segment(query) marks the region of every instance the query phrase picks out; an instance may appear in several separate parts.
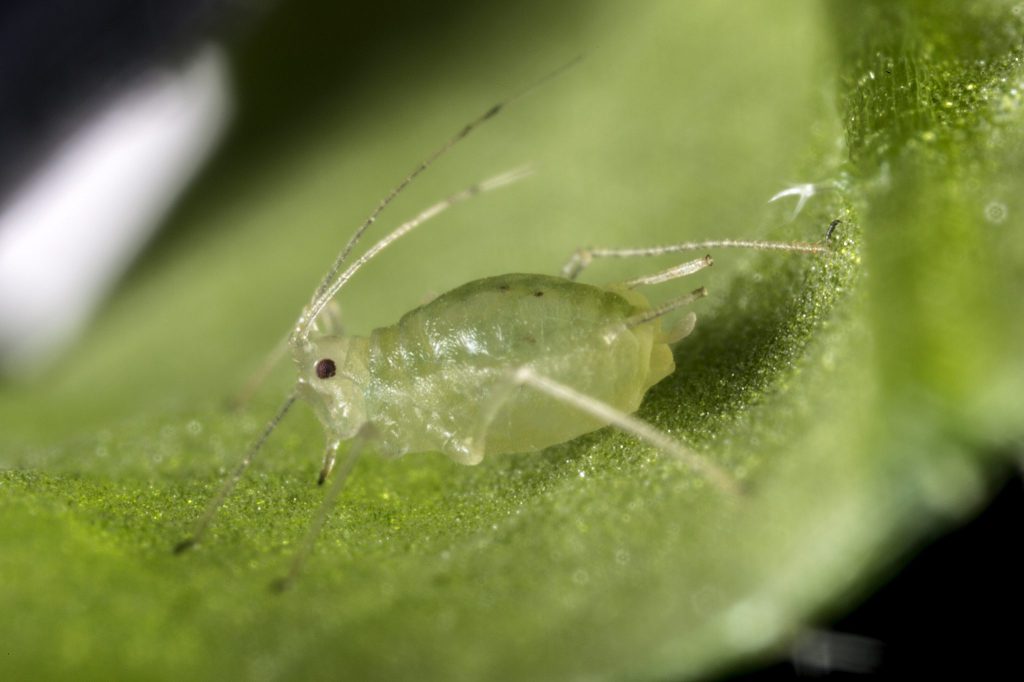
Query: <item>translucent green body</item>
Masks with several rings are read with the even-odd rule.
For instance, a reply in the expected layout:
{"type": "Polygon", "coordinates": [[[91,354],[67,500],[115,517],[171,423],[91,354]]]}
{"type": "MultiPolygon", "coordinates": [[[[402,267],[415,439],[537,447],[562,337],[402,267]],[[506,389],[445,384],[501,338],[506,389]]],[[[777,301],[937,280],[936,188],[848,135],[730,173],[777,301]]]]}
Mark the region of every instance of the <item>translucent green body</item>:
{"type": "Polygon", "coordinates": [[[514,371],[523,365],[625,412],[635,412],[648,389],[674,370],[674,362],[658,320],[627,324],[631,318],[651,309],[646,299],[634,291],[602,288],[551,276],[511,274],[474,281],[453,290],[403,316],[397,324],[375,330],[367,337],[320,337],[298,351],[300,393],[312,402],[331,437],[340,440],[351,436],[367,421],[376,428],[379,452],[388,456],[425,451],[440,451],[462,463],[475,464],[488,455],[539,450],[602,427],[606,424],[574,407],[513,382],[514,371]],[[337,374],[322,380],[313,369],[323,357],[336,362],[337,374]]]}

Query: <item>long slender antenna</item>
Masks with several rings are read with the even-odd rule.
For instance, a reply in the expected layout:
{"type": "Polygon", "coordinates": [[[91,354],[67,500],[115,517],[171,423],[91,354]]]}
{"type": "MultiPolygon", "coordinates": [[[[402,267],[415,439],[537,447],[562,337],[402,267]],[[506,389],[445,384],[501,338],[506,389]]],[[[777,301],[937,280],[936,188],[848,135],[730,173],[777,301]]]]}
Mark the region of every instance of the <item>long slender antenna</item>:
{"type": "Polygon", "coordinates": [[[294,403],[297,396],[292,392],[278,410],[274,417],[268,422],[260,436],[249,448],[243,458],[221,488],[217,495],[209,502],[203,514],[197,521],[191,536],[175,545],[173,552],[179,554],[193,547],[200,542],[214,516],[236,485],[270,435],[294,403]]]}
{"type": "MultiPolygon", "coordinates": [[[[422,161],[382,199],[370,215],[351,237],[337,257],[318,286],[311,301],[309,308],[315,307],[316,303],[328,290],[352,250],[364,234],[377,219],[382,211],[417,177],[459,142],[488,120],[494,117],[510,104],[522,98],[548,81],[556,77],[579,62],[583,56],[578,56],[545,75],[517,93],[495,104],[465,125],[442,145],[422,161]]],[[[305,310],[298,320],[297,329],[305,326],[308,320],[308,315],[305,310]]]]}
{"type": "Polygon", "coordinates": [[[307,306],[292,338],[305,339],[320,313],[343,286],[355,273],[387,247],[425,222],[446,210],[481,193],[500,188],[529,176],[532,172],[527,166],[509,171],[475,184],[429,207],[410,220],[402,224],[376,243],[354,262],[327,288],[307,306]]]}

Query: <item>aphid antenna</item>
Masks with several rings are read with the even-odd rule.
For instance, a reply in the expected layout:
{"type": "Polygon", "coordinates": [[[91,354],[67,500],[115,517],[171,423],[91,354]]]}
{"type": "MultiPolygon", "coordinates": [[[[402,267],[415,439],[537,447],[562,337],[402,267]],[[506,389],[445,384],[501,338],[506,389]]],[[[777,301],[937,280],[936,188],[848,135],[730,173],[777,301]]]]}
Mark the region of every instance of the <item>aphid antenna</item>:
{"type": "Polygon", "coordinates": [[[317,328],[320,314],[329,307],[335,295],[360,268],[394,242],[423,223],[451,207],[484,192],[499,188],[529,176],[533,173],[530,167],[524,166],[473,185],[433,205],[392,231],[368,250],[339,276],[329,288],[307,306],[293,331],[281,339],[245,383],[241,390],[230,401],[231,407],[238,408],[248,401],[292,345],[305,342],[312,331],[317,328]]]}
{"type": "MultiPolygon", "coordinates": [[[[422,161],[391,190],[379,203],[370,215],[354,233],[336,258],[316,289],[310,303],[299,318],[292,338],[303,339],[307,337],[313,321],[325,304],[341,288],[335,281],[349,255],[365,233],[376,221],[381,213],[409,184],[458,143],[487,121],[493,118],[509,105],[517,101],[574,66],[582,60],[581,54],[538,79],[517,93],[495,104],[465,125],[442,145],[422,161]]],[[[436,211],[438,213],[453,204],[449,204],[436,211]]]]}
{"type": "Polygon", "coordinates": [[[503,187],[530,176],[533,172],[530,167],[524,166],[498,175],[471,186],[429,207],[410,220],[402,224],[376,243],[356,260],[310,303],[302,313],[291,340],[305,341],[312,330],[317,317],[352,276],[367,263],[393,243],[438,214],[481,193],[503,187]]]}

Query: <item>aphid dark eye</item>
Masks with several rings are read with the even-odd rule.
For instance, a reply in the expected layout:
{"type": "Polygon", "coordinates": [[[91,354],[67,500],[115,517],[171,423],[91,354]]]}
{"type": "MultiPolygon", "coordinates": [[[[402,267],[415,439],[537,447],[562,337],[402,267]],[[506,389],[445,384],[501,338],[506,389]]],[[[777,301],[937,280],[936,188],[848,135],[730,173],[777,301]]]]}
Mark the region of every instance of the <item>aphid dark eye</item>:
{"type": "Polygon", "coordinates": [[[326,379],[335,376],[336,372],[336,365],[334,361],[327,358],[325,358],[320,360],[316,363],[315,370],[317,377],[321,379],[326,379]]]}

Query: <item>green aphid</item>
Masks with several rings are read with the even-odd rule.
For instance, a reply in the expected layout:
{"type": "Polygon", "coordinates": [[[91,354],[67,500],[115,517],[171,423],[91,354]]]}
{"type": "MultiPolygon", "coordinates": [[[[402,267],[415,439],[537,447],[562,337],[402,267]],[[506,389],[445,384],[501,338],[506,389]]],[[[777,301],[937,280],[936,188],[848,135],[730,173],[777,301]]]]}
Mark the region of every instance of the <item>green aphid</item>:
{"type": "Polygon", "coordinates": [[[280,589],[293,582],[349,472],[366,447],[388,458],[419,452],[442,452],[461,464],[474,465],[488,456],[540,450],[612,424],[679,460],[727,494],[736,493],[737,483],[727,471],[634,415],[648,390],[675,370],[671,346],[689,334],[697,319],[692,311],[665,330],[661,318],[707,294],[702,287],[655,307],[636,289],[688,276],[713,264],[709,255],[645,276],[605,286],[577,283],[576,276],[595,258],[643,257],[698,250],[734,247],[824,254],[828,244],[719,240],[632,249],[582,249],[574,253],[559,275],[509,274],[469,282],[404,315],[396,324],[374,330],[366,337],[343,335],[328,313],[335,295],[362,266],[388,246],[439,213],[482,192],[507,185],[529,174],[524,169],[502,174],[452,195],[399,226],[342,270],[352,250],[389,202],[432,162],[485,121],[497,114],[511,99],[494,106],[459,131],[388,194],[342,250],[294,326],[287,343],[298,372],[297,385],[198,520],[192,536],[175,547],[178,553],[198,543],[214,516],[280,420],[299,396],[311,404],[326,433],[326,452],[319,478],[321,484],[331,475],[340,443],[348,442],[347,454],[285,578],[274,584],[280,589]]]}

